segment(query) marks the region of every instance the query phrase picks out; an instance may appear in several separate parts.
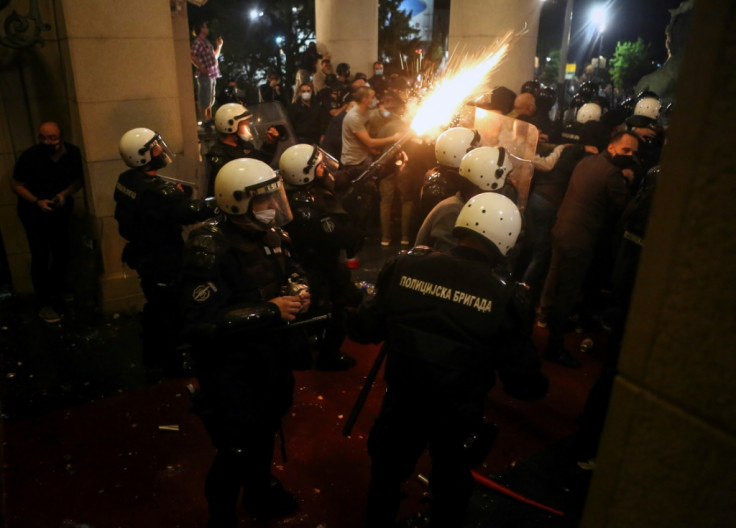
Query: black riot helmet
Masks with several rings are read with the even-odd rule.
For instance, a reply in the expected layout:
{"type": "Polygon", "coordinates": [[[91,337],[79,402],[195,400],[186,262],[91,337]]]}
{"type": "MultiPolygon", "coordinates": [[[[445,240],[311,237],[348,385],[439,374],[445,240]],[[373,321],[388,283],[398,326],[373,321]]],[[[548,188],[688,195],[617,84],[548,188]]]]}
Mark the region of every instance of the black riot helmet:
{"type": "Polygon", "coordinates": [[[545,85],[541,85],[538,93],[535,97],[536,106],[538,110],[545,113],[549,111],[554,105],[557,99],[556,91],[554,87],[545,85]]]}
{"type": "Polygon", "coordinates": [[[598,96],[598,85],[591,81],[584,81],[580,86],[576,94],[580,96],[580,99],[584,105],[584,103],[592,102],[594,98],[598,96]]]}
{"type": "Polygon", "coordinates": [[[336,68],[336,74],[339,76],[345,76],[345,77],[349,76],[350,72],[350,65],[347,63],[339,63],[336,68]]]}
{"type": "Polygon", "coordinates": [[[521,87],[520,93],[529,93],[533,95],[536,99],[539,92],[542,86],[540,82],[536,80],[530,80],[523,83],[521,87]]]}

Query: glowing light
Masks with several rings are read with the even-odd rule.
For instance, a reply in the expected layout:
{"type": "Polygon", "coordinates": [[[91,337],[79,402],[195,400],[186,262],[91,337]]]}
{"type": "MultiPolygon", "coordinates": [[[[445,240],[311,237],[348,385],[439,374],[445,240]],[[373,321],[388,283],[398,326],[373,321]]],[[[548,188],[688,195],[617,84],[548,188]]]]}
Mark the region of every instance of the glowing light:
{"type": "Polygon", "coordinates": [[[251,9],[249,13],[249,16],[251,20],[254,20],[258,18],[259,14],[258,10],[256,9],[251,9]]]}
{"type": "Polygon", "coordinates": [[[605,6],[599,5],[594,7],[591,11],[591,22],[598,30],[601,34],[605,31],[607,14],[605,6]]]}
{"type": "Polygon", "coordinates": [[[418,135],[433,135],[439,132],[440,127],[450,122],[458,110],[468,101],[476,98],[485,91],[489,75],[494,71],[505,57],[510,47],[511,42],[517,37],[511,31],[501,39],[482,53],[474,56],[464,56],[458,59],[453,55],[445,74],[418,106],[410,110],[412,116],[411,129],[418,135]]]}

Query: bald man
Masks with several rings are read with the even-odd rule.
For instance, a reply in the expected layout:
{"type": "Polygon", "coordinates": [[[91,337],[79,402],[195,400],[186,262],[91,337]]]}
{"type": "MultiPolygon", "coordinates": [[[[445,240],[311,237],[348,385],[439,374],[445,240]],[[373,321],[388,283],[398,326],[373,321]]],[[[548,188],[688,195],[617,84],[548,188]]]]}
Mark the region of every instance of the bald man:
{"type": "Polygon", "coordinates": [[[54,122],[44,122],[39,128],[38,143],[22,153],[17,161],[10,184],[11,189],[18,197],[18,215],[25,229],[31,255],[31,277],[41,318],[50,323],[58,323],[61,319],[57,311],[66,286],[66,277],[70,245],[69,238],[73,209],[73,194],[82,187],[83,173],[81,153],[77,147],[63,140],[59,125],[54,122]]]}
{"type": "Polygon", "coordinates": [[[520,118],[518,117],[525,116],[529,117],[533,116],[536,110],[535,97],[530,93],[522,93],[517,96],[514,101],[514,110],[509,115],[509,117],[520,118]]]}

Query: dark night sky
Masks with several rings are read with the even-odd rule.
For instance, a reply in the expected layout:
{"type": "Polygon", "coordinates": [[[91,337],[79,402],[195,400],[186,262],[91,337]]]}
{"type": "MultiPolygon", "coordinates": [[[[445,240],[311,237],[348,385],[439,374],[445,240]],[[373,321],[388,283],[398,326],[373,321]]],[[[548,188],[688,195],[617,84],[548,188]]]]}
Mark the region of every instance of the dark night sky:
{"type": "MultiPolygon", "coordinates": [[[[665,44],[665,28],[670,21],[669,9],[675,9],[683,0],[578,0],[574,0],[573,9],[573,19],[570,46],[569,62],[576,60],[580,63],[584,59],[589,60],[594,45],[597,56],[598,41],[589,25],[591,6],[603,4],[608,6],[609,17],[604,34],[602,54],[609,59],[612,55],[617,41],[634,41],[639,37],[652,44],[655,60],[662,62],[667,58],[665,44]]],[[[566,0],[546,0],[541,13],[538,51],[544,55],[551,49],[560,49],[566,0]]]]}

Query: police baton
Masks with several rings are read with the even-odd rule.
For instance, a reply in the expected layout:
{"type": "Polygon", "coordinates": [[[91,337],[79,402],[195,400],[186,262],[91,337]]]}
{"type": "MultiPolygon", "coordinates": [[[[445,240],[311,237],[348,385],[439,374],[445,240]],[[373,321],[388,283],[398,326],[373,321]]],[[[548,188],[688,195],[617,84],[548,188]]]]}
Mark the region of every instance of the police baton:
{"type": "Polygon", "coordinates": [[[361,390],[342,431],[343,436],[347,437],[350,436],[352,429],[364,405],[370,390],[376,378],[387,352],[387,348],[384,344],[379,351],[377,356],[368,374],[361,390]]]}
{"type": "Polygon", "coordinates": [[[286,322],[286,328],[292,328],[320,322],[328,320],[333,316],[329,313],[317,316],[306,319],[300,320],[293,322],[286,322]]]}

